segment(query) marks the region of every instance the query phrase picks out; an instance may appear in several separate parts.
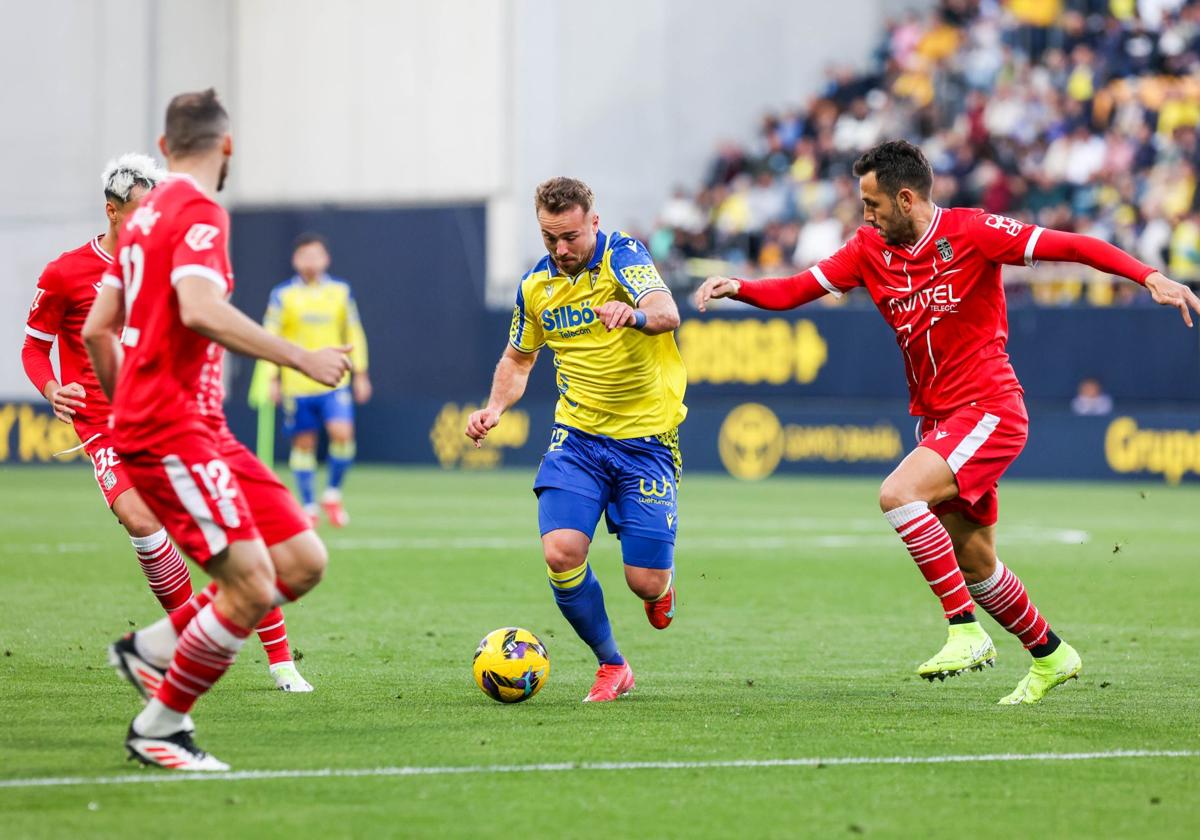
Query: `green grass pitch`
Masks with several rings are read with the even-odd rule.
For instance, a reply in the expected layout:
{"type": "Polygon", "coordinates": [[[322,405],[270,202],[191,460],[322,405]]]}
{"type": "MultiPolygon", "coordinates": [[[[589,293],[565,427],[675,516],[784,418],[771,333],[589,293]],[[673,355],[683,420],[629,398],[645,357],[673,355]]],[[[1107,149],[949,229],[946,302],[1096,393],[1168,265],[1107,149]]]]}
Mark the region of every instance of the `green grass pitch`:
{"type": "Polygon", "coordinates": [[[996,668],[930,686],[912,672],[945,638],[938,605],[877,511],[875,481],[779,478],[751,485],[716,476],[687,476],[682,489],[678,574],[681,608],[671,629],[654,632],[623,582],[616,542],[602,534],[592,554],[618,638],[638,677],[635,693],[611,705],[580,705],[596,666],[554,607],[539,554],[530,470],[471,473],[359,468],[350,477],[347,503],[354,522],[342,532],[322,528],[333,556],[327,580],[310,598],[287,609],[290,638],[317,693],[291,696],[270,689],[263,652],[252,639],[232,671],[197,708],[198,742],[240,770],[285,770],[284,777],[172,783],[13,787],[11,781],[70,776],[165,778],[125,762],[121,739],[139,704],[104,664],[104,647],[115,635],[159,616],[123,533],[105,511],[90,474],[83,470],[18,468],[0,471],[0,836],[126,837],[169,825],[172,836],[276,836],[825,837],[1200,836],[1199,489],[1009,482],[1002,491],[1001,557],[1020,574],[1055,628],[1082,652],[1085,673],[1036,707],[996,707],[1028,667],[1018,643],[983,617],[1000,650],[996,668]],[[501,707],[484,696],[470,679],[470,656],[485,631],[511,624],[529,627],[548,644],[553,670],[542,694],[525,704],[501,707]],[[1184,751],[1184,756],[842,765],[842,758],[1106,753],[1118,750],[1184,751]],[[483,767],[466,773],[295,778],[294,770],[483,767]],[[824,758],[823,766],[711,766],[713,762],[824,758]],[[710,766],[603,769],[576,764],[696,761],[710,766]],[[487,767],[562,764],[558,769],[500,773],[487,767]]]}

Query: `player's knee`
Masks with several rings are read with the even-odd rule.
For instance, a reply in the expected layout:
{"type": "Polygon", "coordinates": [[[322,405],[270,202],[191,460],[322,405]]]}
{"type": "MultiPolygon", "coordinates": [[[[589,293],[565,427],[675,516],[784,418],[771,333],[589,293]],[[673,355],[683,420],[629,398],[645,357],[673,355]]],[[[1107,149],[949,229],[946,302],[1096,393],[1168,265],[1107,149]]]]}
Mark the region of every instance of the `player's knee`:
{"type": "Polygon", "coordinates": [[[163,526],[149,510],[125,511],[118,515],[119,520],[131,537],[139,538],[151,536],[162,530],[163,526]]]}
{"type": "Polygon", "coordinates": [[[671,574],[669,569],[660,569],[640,568],[626,565],[625,570],[627,583],[631,591],[643,600],[653,600],[660,597],[669,584],[671,574]]]}
{"type": "Polygon", "coordinates": [[[316,587],[323,578],[328,562],[328,552],[323,542],[310,530],[289,542],[286,560],[277,563],[281,580],[289,593],[297,598],[316,587]]]}
{"type": "Polygon", "coordinates": [[[544,557],[550,570],[556,572],[564,572],[577,568],[585,562],[587,554],[586,547],[578,545],[573,541],[558,539],[549,539],[544,541],[544,557]]]}
{"type": "Polygon", "coordinates": [[[889,477],[881,484],[879,495],[879,502],[881,511],[886,512],[896,509],[912,501],[911,493],[906,491],[902,483],[889,477]]]}

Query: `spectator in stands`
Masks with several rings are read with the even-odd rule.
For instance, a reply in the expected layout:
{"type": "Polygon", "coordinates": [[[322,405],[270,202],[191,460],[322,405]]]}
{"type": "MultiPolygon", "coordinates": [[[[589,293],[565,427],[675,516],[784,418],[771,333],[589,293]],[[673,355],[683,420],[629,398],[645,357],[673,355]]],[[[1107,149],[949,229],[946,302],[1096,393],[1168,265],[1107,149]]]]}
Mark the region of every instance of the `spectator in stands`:
{"type": "Polygon", "coordinates": [[[1079,383],[1077,393],[1071,402],[1071,410],[1075,415],[1084,416],[1101,416],[1111,414],[1113,410],[1113,402],[1111,396],[1105,394],[1099,380],[1089,377],[1084,379],[1079,383]]]}

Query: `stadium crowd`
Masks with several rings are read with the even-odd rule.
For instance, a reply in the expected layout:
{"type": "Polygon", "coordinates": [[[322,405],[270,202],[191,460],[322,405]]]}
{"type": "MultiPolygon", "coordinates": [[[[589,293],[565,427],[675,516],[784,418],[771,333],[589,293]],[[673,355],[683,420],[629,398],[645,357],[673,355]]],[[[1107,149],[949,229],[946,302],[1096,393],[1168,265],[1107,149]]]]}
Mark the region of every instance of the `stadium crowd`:
{"type": "MultiPolygon", "coordinates": [[[[922,146],[936,170],[935,201],[946,206],[971,206],[1105,239],[1183,281],[1200,282],[1200,197],[1195,180],[1200,164],[1200,0],[942,0],[931,11],[888,22],[865,71],[848,66],[829,67],[823,89],[802,106],[765,114],[751,144],[722,143],[697,190],[678,189],[662,208],[648,242],[672,283],[685,287],[706,273],[777,274],[803,269],[836,250],[861,221],[861,207],[851,166],[860,151],[885,138],[904,137],[922,146]]],[[[1078,267],[1006,271],[1010,297],[1048,304],[1120,305],[1142,300],[1135,285],[1082,274],[1078,267]]]]}

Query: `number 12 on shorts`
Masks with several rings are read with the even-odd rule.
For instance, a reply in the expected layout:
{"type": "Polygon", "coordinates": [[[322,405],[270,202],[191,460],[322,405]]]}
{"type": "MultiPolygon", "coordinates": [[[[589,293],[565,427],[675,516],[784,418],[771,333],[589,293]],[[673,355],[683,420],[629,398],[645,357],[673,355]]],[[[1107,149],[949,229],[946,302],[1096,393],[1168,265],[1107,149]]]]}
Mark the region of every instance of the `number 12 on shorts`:
{"type": "Polygon", "coordinates": [[[238,495],[237,489],[231,486],[232,476],[228,466],[220,459],[214,459],[204,464],[197,463],[191,466],[191,471],[200,479],[228,527],[235,528],[240,526],[240,517],[233,501],[238,495]]]}

